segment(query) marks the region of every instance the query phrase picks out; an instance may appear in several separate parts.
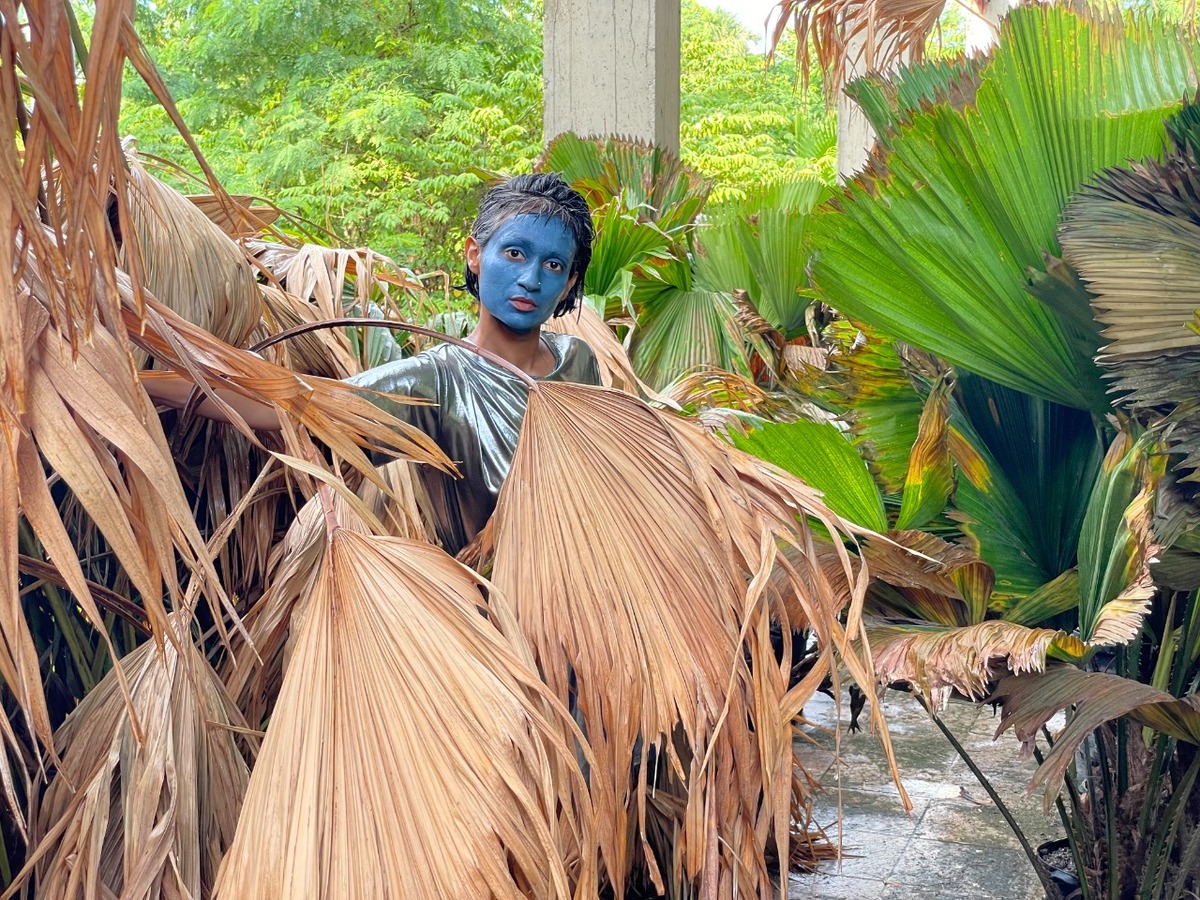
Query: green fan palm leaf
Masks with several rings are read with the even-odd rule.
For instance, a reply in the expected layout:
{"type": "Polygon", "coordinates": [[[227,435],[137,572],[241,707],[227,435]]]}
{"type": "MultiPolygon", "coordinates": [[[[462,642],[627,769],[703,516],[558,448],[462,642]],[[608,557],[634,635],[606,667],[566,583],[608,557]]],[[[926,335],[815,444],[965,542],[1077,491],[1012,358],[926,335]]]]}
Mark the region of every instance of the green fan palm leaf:
{"type": "Polygon", "coordinates": [[[1044,253],[1057,253],[1056,227],[1069,197],[1095,172],[1130,158],[1152,154],[1162,145],[1162,118],[1194,84],[1188,44],[1166,26],[1082,17],[1064,8],[1018,8],[1008,17],[996,56],[982,71],[974,105],[960,112],[945,102],[913,114],[909,125],[890,138],[882,163],[850,187],[839,206],[814,217],[808,226],[814,248],[813,281],[829,303],[844,313],[933,352],[949,362],[1017,390],[1083,409],[1102,413],[1109,406],[1086,332],[1029,290],[1030,273],[1045,271],[1044,253]]]}

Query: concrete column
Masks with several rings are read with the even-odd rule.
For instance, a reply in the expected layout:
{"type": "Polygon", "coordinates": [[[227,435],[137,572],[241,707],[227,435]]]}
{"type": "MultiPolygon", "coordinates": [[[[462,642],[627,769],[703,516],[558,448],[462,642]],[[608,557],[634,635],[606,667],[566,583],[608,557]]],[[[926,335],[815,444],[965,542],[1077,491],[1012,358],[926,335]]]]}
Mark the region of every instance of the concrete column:
{"type": "Polygon", "coordinates": [[[544,138],[546,142],[566,130],[582,135],[617,135],[650,141],[678,152],[680,103],[680,0],[544,0],[544,138]]]}
{"type": "MultiPolygon", "coordinates": [[[[875,135],[860,107],[845,94],[844,90],[839,94],[837,113],[837,165],[839,181],[843,183],[850,180],[866,163],[875,135]]],[[[860,34],[852,37],[847,44],[847,51],[844,63],[844,85],[867,73],[864,54],[865,36],[860,34]]]]}
{"type": "Polygon", "coordinates": [[[965,47],[967,53],[985,53],[990,49],[997,39],[1000,19],[1020,0],[982,0],[980,13],[976,15],[968,13],[967,29],[965,47]]]}

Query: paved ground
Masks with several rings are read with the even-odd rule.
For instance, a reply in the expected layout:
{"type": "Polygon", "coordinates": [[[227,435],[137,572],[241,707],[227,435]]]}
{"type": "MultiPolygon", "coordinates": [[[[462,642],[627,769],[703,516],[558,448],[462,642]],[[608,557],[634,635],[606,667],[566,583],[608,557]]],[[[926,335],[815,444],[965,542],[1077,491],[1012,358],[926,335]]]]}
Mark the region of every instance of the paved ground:
{"type": "MultiPolygon", "coordinates": [[[[889,691],[884,701],[884,712],[890,724],[896,756],[913,808],[909,816],[904,812],[874,735],[844,733],[840,767],[833,766],[832,738],[815,730],[810,733],[818,744],[804,749],[805,764],[828,792],[818,802],[818,819],[823,824],[835,821],[840,779],[845,857],[816,873],[792,879],[791,897],[830,900],[834,898],[952,900],[1040,900],[1044,895],[1028,860],[1011,830],[978,781],[917,703],[906,695],[889,691]]],[[[1017,741],[1009,732],[996,742],[991,741],[997,722],[989,708],[954,703],[941,716],[987,776],[1024,831],[1031,846],[1063,836],[1056,812],[1043,816],[1041,794],[1029,795],[1024,791],[1035,763],[1020,758],[1017,741]]],[[[831,727],[834,714],[833,702],[821,695],[805,711],[816,725],[831,727]]],[[[848,705],[843,702],[843,717],[848,720],[848,705]]]]}

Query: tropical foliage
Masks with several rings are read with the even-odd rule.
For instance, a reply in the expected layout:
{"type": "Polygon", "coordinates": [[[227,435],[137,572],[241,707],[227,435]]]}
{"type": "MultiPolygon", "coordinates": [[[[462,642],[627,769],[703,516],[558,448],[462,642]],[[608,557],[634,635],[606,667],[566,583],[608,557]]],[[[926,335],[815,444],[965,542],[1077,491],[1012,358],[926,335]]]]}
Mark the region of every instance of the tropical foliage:
{"type": "MultiPolygon", "coordinates": [[[[383,315],[420,287],[405,269],[368,251],[297,246],[269,227],[270,207],[228,195],[198,152],[208,192],[193,202],[154,181],[117,140],[122,70],[128,62],[193,151],[195,145],[133,26],[133,0],[101,0],[82,29],[68,3],[23,3],[0,14],[0,53],[14,79],[0,77],[0,102],[17,138],[0,147],[0,214],[11,255],[0,276],[0,675],[5,712],[0,770],[6,825],[0,864],[11,895],[251,897],[592,897],[646,888],[671,897],[769,895],[781,874],[837,852],[810,817],[811,786],[793,754],[799,711],[824,679],[846,671],[870,694],[876,678],[863,639],[864,563],[850,553],[865,532],[832,513],[816,491],[786,472],[726,446],[695,421],[616,389],[533,384],[519,452],[490,530],[466,552],[474,569],[427,542],[412,465],[454,469],[430,437],[390,417],[339,380],[375,358],[370,341],[324,325],[349,306],[383,315]],[[227,399],[237,394],[271,407],[280,431],[257,433],[227,399]],[[156,411],[147,391],[182,378],[194,388],[182,410],[156,411]],[[802,681],[791,679],[791,643],[814,635],[813,667],[802,681]],[[398,457],[377,470],[362,448],[398,457]],[[212,404],[226,422],[195,416],[199,403],[212,404]]],[[[702,201],[682,171],[636,202],[659,209],[655,233],[683,242],[702,201]]],[[[247,43],[234,81],[246,90],[292,90],[251,66],[247,43]]],[[[670,162],[613,150],[627,165],[601,171],[600,184],[670,162]]],[[[614,384],[631,370],[613,338],[597,341],[614,384]]],[[[315,10],[325,39],[359,40],[331,10],[315,10]]],[[[275,26],[300,41],[305,26],[246,17],[246,31],[275,26]]],[[[890,753],[876,704],[873,724],[890,753]]]]}
{"type": "MultiPolygon", "coordinates": [[[[260,0],[237,5],[170,2],[137,4],[138,30],[211,165],[228,190],[266,197],[295,217],[282,223],[291,234],[328,243],[331,232],[347,246],[367,246],[429,276],[440,270],[455,281],[463,239],[482,188],[478,171],[525,172],[541,149],[542,92],[540,4],[529,0],[489,0],[464,8],[436,0],[384,5],[366,1],[260,0]]],[[[713,180],[716,198],[738,195],[787,175],[805,171],[832,180],[834,132],[819,88],[798,90],[790,60],[766,68],[762,55],[748,50],[745,32],[730,15],[683,0],[681,152],[685,161],[713,180]]],[[[136,137],[141,151],[194,171],[191,153],[151,93],[136,79],[127,79],[121,132],[136,137]]],[[[205,189],[170,168],[160,175],[189,194],[205,189]]]]}
{"type": "MultiPolygon", "coordinates": [[[[870,540],[864,550],[876,579],[868,594],[868,627],[879,672],[943,704],[953,695],[1004,701],[1002,728],[1014,727],[1027,747],[1041,741],[1048,755],[1037,777],[1063,815],[1084,897],[1187,896],[1198,884],[1195,698],[1200,677],[1194,631],[1198,601],[1194,549],[1192,354],[1196,345],[1195,243],[1196,108],[1179,102],[1196,91],[1196,41],[1161,19],[1036,7],[1011,12],[992,57],[976,61],[937,60],[849,86],[880,136],[871,166],[806,222],[812,293],[839,314],[818,333],[823,356],[795,381],[837,424],[762,425],[736,441],[821,485],[832,507],[940,563],[919,579],[889,571],[895,548],[870,540]],[[813,445],[811,454],[778,437],[788,427],[813,445]],[[1069,725],[1056,735],[1044,727],[1062,709],[1069,725]],[[867,466],[855,465],[846,448],[857,449],[867,466]]],[[[874,4],[796,4],[803,33],[816,42],[844,40],[878,11],[874,4]],[[825,15],[834,6],[869,18],[825,15]]],[[[888,26],[919,34],[926,20],[914,4],[888,26]]]]}

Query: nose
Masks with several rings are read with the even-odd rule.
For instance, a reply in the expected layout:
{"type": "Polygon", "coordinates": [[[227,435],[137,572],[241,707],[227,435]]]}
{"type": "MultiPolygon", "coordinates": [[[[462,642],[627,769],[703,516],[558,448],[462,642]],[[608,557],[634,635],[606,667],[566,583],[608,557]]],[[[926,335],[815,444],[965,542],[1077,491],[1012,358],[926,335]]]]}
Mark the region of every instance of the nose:
{"type": "Polygon", "coordinates": [[[540,287],[540,267],[536,265],[527,265],[520,273],[518,279],[518,285],[523,289],[529,291],[537,291],[540,287]]]}

